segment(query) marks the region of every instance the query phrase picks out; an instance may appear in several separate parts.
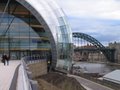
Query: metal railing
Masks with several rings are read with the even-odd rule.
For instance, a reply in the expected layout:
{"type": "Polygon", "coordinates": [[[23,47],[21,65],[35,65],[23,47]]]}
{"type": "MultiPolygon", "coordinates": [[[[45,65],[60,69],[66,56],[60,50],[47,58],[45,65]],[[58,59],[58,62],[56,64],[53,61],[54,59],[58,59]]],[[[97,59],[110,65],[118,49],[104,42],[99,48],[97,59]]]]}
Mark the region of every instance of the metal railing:
{"type": "Polygon", "coordinates": [[[38,63],[38,62],[42,61],[46,61],[47,60],[45,56],[26,56],[22,58],[26,64],[38,63]]]}

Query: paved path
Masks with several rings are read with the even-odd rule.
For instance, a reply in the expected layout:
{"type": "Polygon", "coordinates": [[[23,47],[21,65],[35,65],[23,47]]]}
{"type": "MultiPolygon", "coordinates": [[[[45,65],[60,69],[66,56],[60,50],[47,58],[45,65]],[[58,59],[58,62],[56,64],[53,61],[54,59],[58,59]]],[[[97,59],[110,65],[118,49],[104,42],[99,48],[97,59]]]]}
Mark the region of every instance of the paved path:
{"type": "Polygon", "coordinates": [[[80,77],[78,76],[72,75],[68,75],[69,77],[73,77],[82,85],[88,90],[114,90],[110,88],[104,86],[91,81],[80,77]]]}
{"type": "Polygon", "coordinates": [[[0,90],[9,90],[11,84],[14,74],[16,68],[20,63],[20,61],[15,60],[17,61],[13,60],[15,61],[10,61],[9,64],[9,66],[4,66],[3,63],[0,62],[0,90]]]}

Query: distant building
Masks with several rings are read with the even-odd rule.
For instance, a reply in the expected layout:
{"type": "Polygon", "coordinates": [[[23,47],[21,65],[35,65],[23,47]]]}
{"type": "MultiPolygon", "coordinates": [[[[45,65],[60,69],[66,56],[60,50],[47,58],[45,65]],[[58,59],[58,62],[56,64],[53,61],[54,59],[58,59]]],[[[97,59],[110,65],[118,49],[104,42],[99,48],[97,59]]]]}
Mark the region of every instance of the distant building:
{"type": "Polygon", "coordinates": [[[116,42],[112,43],[109,43],[109,46],[107,47],[111,48],[115,48],[115,59],[116,63],[120,63],[120,42],[116,42]]]}
{"type": "Polygon", "coordinates": [[[75,51],[74,54],[73,59],[76,61],[95,61],[93,62],[100,61],[105,61],[106,59],[104,55],[101,51],[95,51],[93,50],[92,52],[92,49],[96,49],[96,47],[92,45],[87,44],[87,45],[79,47],[77,47],[75,48],[80,50],[79,51],[75,51]],[[88,49],[88,50],[87,51],[87,49],[88,49]]]}
{"type": "Polygon", "coordinates": [[[99,62],[105,62],[106,61],[106,57],[104,55],[101,51],[97,51],[89,53],[89,58],[88,56],[89,60],[90,61],[97,62],[101,61],[99,62]]]}

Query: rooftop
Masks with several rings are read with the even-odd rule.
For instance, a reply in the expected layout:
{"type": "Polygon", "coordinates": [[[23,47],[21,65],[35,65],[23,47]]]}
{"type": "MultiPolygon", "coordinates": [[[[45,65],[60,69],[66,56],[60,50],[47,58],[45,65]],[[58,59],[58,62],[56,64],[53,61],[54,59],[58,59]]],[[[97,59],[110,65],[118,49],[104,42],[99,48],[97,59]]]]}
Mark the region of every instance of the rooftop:
{"type": "Polygon", "coordinates": [[[115,70],[103,76],[103,79],[109,81],[120,84],[120,70],[115,70]]]}

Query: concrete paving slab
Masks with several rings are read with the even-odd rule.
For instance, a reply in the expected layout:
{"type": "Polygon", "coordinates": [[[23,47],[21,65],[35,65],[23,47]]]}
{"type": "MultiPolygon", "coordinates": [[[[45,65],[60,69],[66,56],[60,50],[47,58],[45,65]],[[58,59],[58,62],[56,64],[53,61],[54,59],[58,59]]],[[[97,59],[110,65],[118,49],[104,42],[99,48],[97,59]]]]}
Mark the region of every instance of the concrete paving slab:
{"type": "Polygon", "coordinates": [[[89,80],[83,78],[75,75],[69,75],[67,76],[75,78],[78,82],[88,88],[85,89],[90,90],[114,90],[110,88],[99,84],[89,80]]]}
{"type": "Polygon", "coordinates": [[[17,66],[20,64],[20,60],[10,60],[8,67],[7,64],[5,67],[3,63],[0,63],[0,90],[9,90],[13,77],[17,66]]]}

